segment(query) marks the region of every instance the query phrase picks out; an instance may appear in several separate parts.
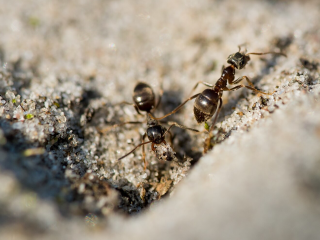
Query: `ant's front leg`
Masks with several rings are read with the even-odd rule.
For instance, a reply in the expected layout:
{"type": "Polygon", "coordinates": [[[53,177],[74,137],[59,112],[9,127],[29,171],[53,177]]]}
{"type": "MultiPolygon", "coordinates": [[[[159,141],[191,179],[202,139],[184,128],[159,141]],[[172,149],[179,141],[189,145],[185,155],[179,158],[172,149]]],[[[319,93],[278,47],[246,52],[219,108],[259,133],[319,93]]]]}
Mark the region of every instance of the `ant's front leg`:
{"type": "Polygon", "coordinates": [[[247,76],[243,76],[233,81],[231,84],[236,84],[240,82],[245,79],[249,85],[249,86],[244,85],[242,84],[231,89],[227,90],[228,89],[222,89],[225,91],[232,91],[238,89],[242,87],[248,88],[249,89],[263,94],[272,95],[275,91],[271,93],[267,93],[259,90],[255,88],[254,84],[251,82],[247,76]]]}
{"type": "Polygon", "coordinates": [[[239,89],[245,86],[243,85],[239,85],[237,86],[236,86],[232,88],[230,88],[230,89],[226,87],[222,88],[223,91],[234,91],[239,89]]]}
{"type": "Polygon", "coordinates": [[[171,131],[168,131],[169,135],[169,139],[171,148],[173,148],[173,139],[174,137],[171,131]]]}
{"type": "Polygon", "coordinates": [[[245,79],[250,86],[254,88],[255,87],[253,83],[251,82],[247,76],[243,76],[241,77],[240,77],[237,79],[231,82],[230,84],[237,84],[241,82],[241,81],[245,79]]]}

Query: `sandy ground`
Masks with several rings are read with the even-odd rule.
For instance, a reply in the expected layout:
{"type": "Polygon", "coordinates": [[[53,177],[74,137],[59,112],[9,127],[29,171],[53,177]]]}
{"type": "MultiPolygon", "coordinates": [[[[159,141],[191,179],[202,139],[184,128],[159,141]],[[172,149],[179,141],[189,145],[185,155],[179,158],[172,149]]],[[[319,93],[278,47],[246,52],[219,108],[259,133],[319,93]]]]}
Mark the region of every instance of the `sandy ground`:
{"type": "MultiPolygon", "coordinates": [[[[0,239],[7,239],[199,239],[317,239],[319,235],[320,209],[319,201],[320,187],[320,106],[319,102],[320,84],[320,18],[318,1],[191,1],[187,0],[169,1],[61,1],[6,1],[0,0],[0,64],[0,239]],[[117,160],[139,144],[147,128],[145,116],[139,116],[131,105],[118,104],[124,101],[132,103],[132,92],[138,81],[147,82],[158,97],[163,88],[161,103],[154,113],[158,118],[171,111],[187,98],[198,80],[214,84],[219,77],[229,55],[236,52],[240,44],[250,52],[284,51],[288,57],[274,55],[252,56],[245,69],[236,71],[236,77],[248,76],[260,90],[273,94],[265,95],[244,89],[222,94],[223,106],[213,133],[212,150],[203,155],[203,148],[207,133],[197,134],[177,128],[172,129],[172,151],[176,152],[176,159],[170,162],[157,159],[149,143],[146,147],[147,167],[144,171],[141,148],[120,161],[117,160]],[[127,121],[139,121],[143,123],[112,127],[127,121]]],[[[193,114],[193,100],[168,119],[203,132],[204,127],[196,123],[193,114]]],[[[198,93],[206,88],[199,86],[193,93],[198,93]]]]}

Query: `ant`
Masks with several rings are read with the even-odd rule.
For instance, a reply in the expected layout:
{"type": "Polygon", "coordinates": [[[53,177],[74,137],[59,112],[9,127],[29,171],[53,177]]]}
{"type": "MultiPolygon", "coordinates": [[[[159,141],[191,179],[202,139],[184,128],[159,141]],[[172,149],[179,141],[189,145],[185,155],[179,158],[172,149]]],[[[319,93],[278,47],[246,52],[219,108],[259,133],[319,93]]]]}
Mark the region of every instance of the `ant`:
{"type": "MultiPolygon", "coordinates": [[[[168,146],[165,140],[165,136],[168,132],[171,135],[170,129],[174,126],[180,127],[180,128],[196,132],[200,132],[198,130],[186,127],[175,122],[165,122],[170,125],[168,129],[162,126],[159,121],[155,120],[152,112],[158,107],[161,100],[162,94],[163,92],[161,88],[159,99],[156,105],[155,99],[155,95],[150,85],[146,83],[142,82],[138,82],[133,91],[133,99],[134,103],[122,102],[123,104],[133,105],[136,110],[138,114],[142,115],[141,112],[146,112],[146,118],[148,127],[146,131],[142,137],[142,142],[126,154],[117,160],[120,160],[126,157],[135,151],[138,147],[142,146],[142,156],[144,164],[144,171],[146,167],[144,144],[152,143],[151,147],[153,152],[155,152],[158,158],[166,160],[171,161],[175,158],[175,154],[169,145],[168,146]],[[145,142],[145,137],[148,137],[149,141],[145,142]],[[165,146],[161,145],[164,144],[165,146]]],[[[113,125],[112,128],[120,126],[127,124],[131,124],[144,123],[142,122],[131,121],[113,125]]],[[[109,130],[102,130],[102,132],[110,131],[109,130]]]]}
{"type": "Polygon", "coordinates": [[[196,83],[191,92],[195,90],[200,83],[204,85],[208,88],[202,92],[194,95],[190,97],[172,111],[164,116],[159,118],[155,118],[150,115],[150,117],[156,120],[160,120],[165,118],[175,113],[183,106],[189,101],[195,98],[194,107],[194,117],[198,123],[205,123],[205,129],[208,131],[209,135],[205,142],[204,153],[205,153],[209,150],[212,136],[211,135],[218,116],[222,106],[222,96],[224,91],[234,91],[244,87],[262,94],[271,95],[275,92],[267,93],[256,89],[252,82],[251,82],[247,76],[243,76],[235,79],[235,69],[243,69],[250,60],[250,55],[259,55],[272,54],[281,55],[286,57],[285,53],[277,52],[266,52],[262,53],[250,52],[252,53],[241,52],[241,46],[238,46],[239,50],[235,53],[230,55],[227,59],[227,63],[231,65],[224,67],[223,65],[221,76],[214,85],[203,81],[200,81],[196,83]],[[227,84],[232,85],[240,83],[242,80],[246,80],[249,86],[241,84],[228,89],[227,84]],[[213,117],[214,113],[215,115],[211,127],[209,127],[206,121],[213,117]]]}

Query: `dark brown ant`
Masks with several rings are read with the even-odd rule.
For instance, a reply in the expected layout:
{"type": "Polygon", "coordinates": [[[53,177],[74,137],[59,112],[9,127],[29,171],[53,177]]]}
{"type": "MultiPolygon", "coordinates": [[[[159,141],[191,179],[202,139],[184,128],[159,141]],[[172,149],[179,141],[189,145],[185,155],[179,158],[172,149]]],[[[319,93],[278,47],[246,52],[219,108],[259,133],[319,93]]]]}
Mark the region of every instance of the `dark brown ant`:
{"type": "Polygon", "coordinates": [[[180,128],[193,131],[195,132],[199,132],[198,130],[186,127],[179,124],[175,122],[168,122],[169,126],[170,125],[168,129],[164,127],[156,120],[155,120],[149,116],[150,112],[147,116],[147,125],[148,127],[142,138],[142,143],[141,143],[135,147],[131,151],[120,158],[117,160],[120,160],[126,157],[135,151],[138,147],[143,146],[143,153],[144,169],[146,169],[145,153],[144,146],[145,144],[152,143],[151,147],[153,152],[155,152],[158,158],[164,160],[168,161],[172,161],[175,157],[175,154],[170,147],[166,146],[167,147],[162,147],[158,145],[162,144],[167,145],[166,141],[165,140],[165,134],[170,133],[170,129],[174,126],[180,127],[180,128]],[[145,137],[148,137],[149,141],[145,142],[144,143],[145,137]],[[158,146],[160,150],[155,149],[157,148],[158,146]]]}
{"type": "MultiPolygon", "coordinates": [[[[233,91],[244,87],[251,90],[258,92],[262,94],[272,95],[274,93],[267,93],[259,90],[255,88],[253,84],[246,75],[235,79],[235,69],[243,69],[250,60],[250,55],[257,55],[274,54],[286,56],[286,55],[280,52],[271,52],[257,53],[253,52],[251,53],[241,52],[241,48],[239,45],[239,51],[228,56],[227,61],[230,65],[226,67],[223,66],[221,76],[214,85],[201,81],[197,82],[192,91],[193,92],[201,82],[204,86],[209,87],[202,92],[194,95],[190,97],[171,112],[159,118],[154,118],[155,120],[159,120],[163,119],[176,112],[189,101],[195,98],[194,107],[194,116],[198,123],[205,123],[205,127],[209,133],[208,139],[207,137],[204,148],[204,153],[206,153],[210,147],[211,135],[216,122],[220,111],[222,106],[222,96],[224,91],[233,91]],[[239,83],[245,79],[249,85],[249,86],[242,84],[236,86],[228,89],[227,84],[233,85],[239,83]],[[207,122],[214,114],[216,113],[211,126],[209,129],[207,122]]],[[[152,114],[149,116],[153,118],[152,114]]]]}
{"type": "MultiPolygon", "coordinates": [[[[142,138],[142,143],[141,143],[128,153],[118,159],[120,160],[126,157],[135,151],[138,147],[143,146],[143,153],[142,157],[144,162],[144,169],[146,169],[145,153],[144,146],[145,144],[152,143],[151,148],[156,153],[158,158],[164,159],[170,161],[174,159],[174,153],[171,149],[167,144],[165,140],[165,136],[170,130],[174,125],[183,129],[190,130],[195,132],[199,132],[198,130],[186,127],[179,124],[175,122],[166,122],[170,125],[168,129],[162,126],[157,120],[153,119],[154,117],[152,113],[159,105],[162,95],[162,88],[159,97],[157,104],[155,102],[155,95],[150,85],[142,82],[138,82],[134,89],[133,94],[133,99],[134,103],[122,102],[121,104],[126,104],[134,106],[138,114],[143,115],[139,112],[146,112],[147,124],[148,128],[142,138]],[[157,146],[161,144],[167,145],[165,147],[159,148],[159,151],[156,150],[157,146]],[[144,141],[146,137],[150,140],[146,142],[144,141]]],[[[127,124],[133,124],[142,123],[144,122],[131,121],[113,125],[112,128],[120,126],[127,124]]],[[[109,129],[100,131],[105,132],[111,130],[109,129]]]]}

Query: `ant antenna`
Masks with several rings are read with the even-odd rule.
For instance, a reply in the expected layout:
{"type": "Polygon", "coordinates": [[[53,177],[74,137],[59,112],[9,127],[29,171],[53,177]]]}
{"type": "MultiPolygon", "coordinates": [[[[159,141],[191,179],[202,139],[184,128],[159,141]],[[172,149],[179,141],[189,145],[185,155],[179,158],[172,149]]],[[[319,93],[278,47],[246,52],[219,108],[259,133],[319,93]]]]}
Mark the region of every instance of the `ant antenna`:
{"type": "MultiPolygon", "coordinates": [[[[246,41],[245,43],[243,43],[239,45],[238,46],[238,52],[241,52],[241,46],[243,46],[247,45],[246,41]]],[[[244,55],[247,51],[247,49],[245,46],[245,49],[243,53],[244,55]]]]}
{"type": "Polygon", "coordinates": [[[120,158],[117,160],[119,161],[124,158],[131,154],[132,153],[139,147],[146,144],[150,143],[153,141],[149,141],[141,143],[138,145],[132,150],[131,151],[120,158]]]}
{"type": "Polygon", "coordinates": [[[245,54],[246,56],[251,55],[259,55],[272,54],[281,55],[285,57],[286,57],[288,56],[284,53],[280,52],[266,52],[262,53],[253,52],[245,54]]]}

